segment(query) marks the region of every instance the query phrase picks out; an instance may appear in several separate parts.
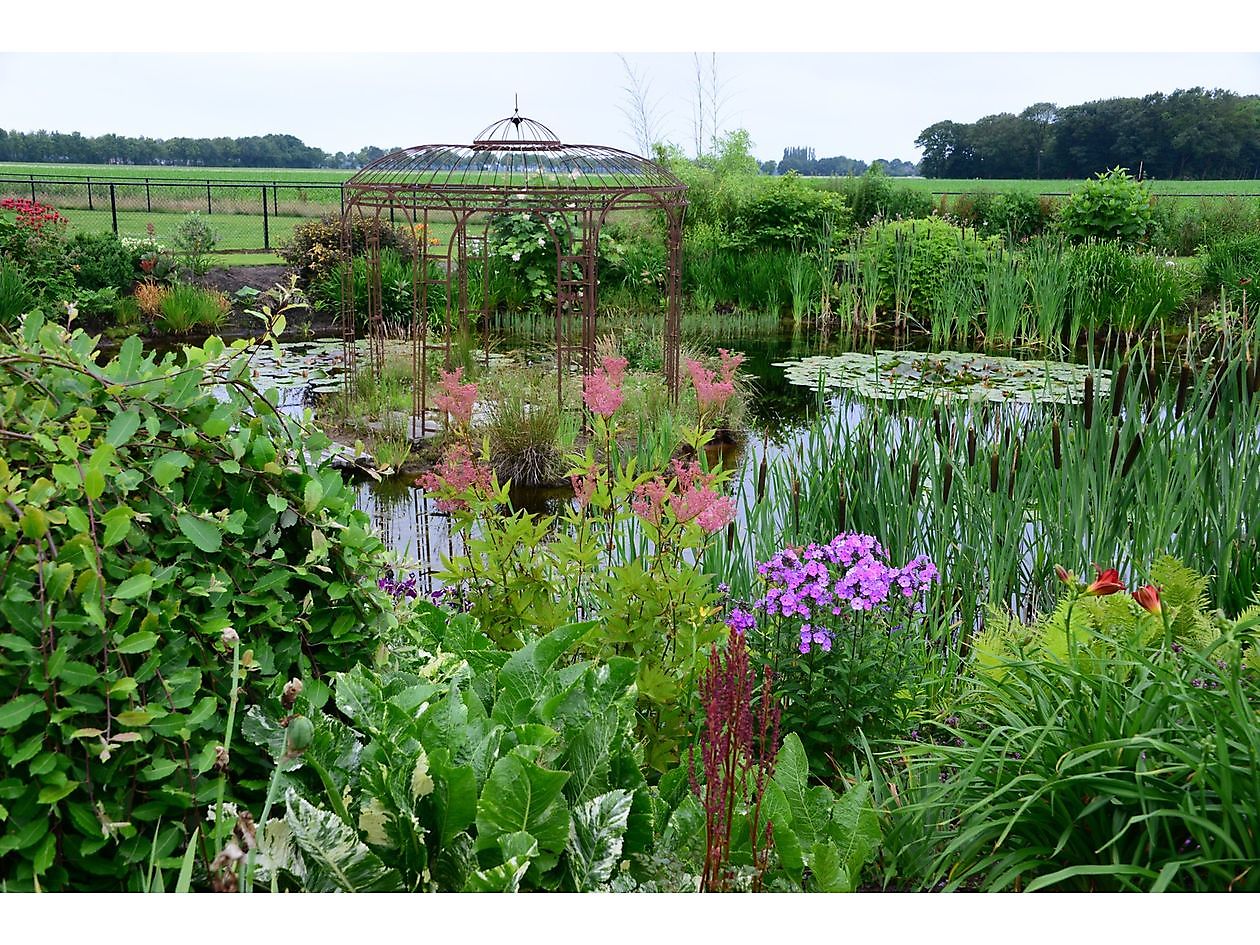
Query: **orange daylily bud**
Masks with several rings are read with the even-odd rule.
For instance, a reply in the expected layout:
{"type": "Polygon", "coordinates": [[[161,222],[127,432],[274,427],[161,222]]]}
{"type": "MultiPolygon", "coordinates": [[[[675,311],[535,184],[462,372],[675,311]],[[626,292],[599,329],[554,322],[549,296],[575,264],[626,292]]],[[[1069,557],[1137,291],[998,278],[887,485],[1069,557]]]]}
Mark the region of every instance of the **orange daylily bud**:
{"type": "Polygon", "coordinates": [[[1163,611],[1158,587],[1148,584],[1132,592],[1132,597],[1140,606],[1151,614],[1158,615],[1163,611]]]}
{"type": "Polygon", "coordinates": [[[1096,563],[1094,567],[1098,575],[1097,579],[1086,587],[1084,593],[1091,596],[1104,596],[1126,590],[1125,584],[1119,579],[1118,570],[1112,567],[1104,571],[1096,563]]]}

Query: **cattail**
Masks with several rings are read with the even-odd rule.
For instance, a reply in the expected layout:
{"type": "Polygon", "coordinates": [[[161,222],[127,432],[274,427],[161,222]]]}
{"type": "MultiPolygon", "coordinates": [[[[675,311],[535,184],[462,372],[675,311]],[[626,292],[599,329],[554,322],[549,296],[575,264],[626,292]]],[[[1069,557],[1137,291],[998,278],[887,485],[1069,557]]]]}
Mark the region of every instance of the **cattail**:
{"type": "Polygon", "coordinates": [[[1062,468],[1061,443],[1061,430],[1059,421],[1055,420],[1052,425],[1052,459],[1054,468],[1058,470],[1062,468]]]}
{"type": "Polygon", "coordinates": [[[847,508],[847,496],[842,486],[839,493],[838,516],[838,528],[840,532],[846,530],[847,508]]]}
{"type": "Polygon", "coordinates": [[[1088,430],[1092,429],[1094,401],[1094,376],[1090,372],[1085,379],[1084,408],[1084,428],[1088,430]]]}
{"type": "Polygon", "coordinates": [[[1013,500],[1015,481],[1018,468],[1020,453],[1020,448],[1018,442],[1014,448],[1011,465],[1008,476],[1008,499],[1013,500]]]}
{"type": "Polygon", "coordinates": [[[1214,419],[1219,403],[1221,392],[1222,384],[1222,375],[1219,371],[1215,373],[1211,382],[1209,402],[1207,414],[1208,419],[1214,419]]]}
{"type": "Polygon", "coordinates": [[[942,497],[944,502],[948,502],[953,480],[953,468],[952,464],[947,459],[944,464],[942,488],[942,497]]]}
{"type": "Polygon", "coordinates": [[[1118,453],[1120,438],[1120,429],[1117,427],[1113,435],[1113,439],[1109,463],[1109,471],[1114,472],[1118,453]]]}
{"type": "Polygon", "coordinates": [[[1135,462],[1141,449],[1142,438],[1140,430],[1135,436],[1125,457],[1120,474],[1121,478],[1127,477],[1135,462]]]}
{"type": "Polygon", "coordinates": [[[1111,393],[1111,418],[1118,418],[1124,398],[1124,393],[1128,375],[1129,365],[1127,361],[1121,365],[1116,374],[1111,393]]]}
{"type": "Polygon", "coordinates": [[[735,523],[733,520],[728,524],[726,538],[726,548],[729,553],[733,549],[735,542],[735,523]]]}
{"type": "Polygon", "coordinates": [[[1180,372],[1175,404],[1174,417],[1178,419],[1183,415],[1185,407],[1186,399],[1191,378],[1191,369],[1188,363],[1183,362],[1180,372]]]}
{"type": "Polygon", "coordinates": [[[999,483],[999,452],[995,447],[991,454],[990,469],[990,493],[996,493],[999,483]]]}
{"type": "Polygon", "coordinates": [[[759,466],[756,487],[756,493],[755,504],[759,504],[763,497],[764,497],[767,473],[767,460],[764,450],[759,466]]]}
{"type": "Polygon", "coordinates": [[[944,440],[943,438],[939,407],[934,405],[932,412],[935,435],[938,442],[943,444],[944,440]]]}
{"type": "Polygon", "coordinates": [[[969,426],[967,438],[967,455],[969,468],[975,466],[977,441],[975,427],[969,426]]]}
{"type": "Polygon", "coordinates": [[[915,460],[911,467],[909,486],[909,496],[912,500],[917,496],[918,492],[919,481],[921,465],[919,460],[915,460]]]}

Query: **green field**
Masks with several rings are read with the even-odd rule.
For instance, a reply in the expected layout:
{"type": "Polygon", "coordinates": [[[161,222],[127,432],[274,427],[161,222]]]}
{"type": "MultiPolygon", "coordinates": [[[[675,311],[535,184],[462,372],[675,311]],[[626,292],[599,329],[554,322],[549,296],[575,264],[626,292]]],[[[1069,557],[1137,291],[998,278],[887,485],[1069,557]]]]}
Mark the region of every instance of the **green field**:
{"type": "MultiPolygon", "coordinates": [[[[1075,180],[1024,180],[893,178],[894,185],[928,192],[935,195],[965,193],[998,192],[1018,190],[1040,194],[1060,194],[1076,192],[1084,182],[1075,180]]],[[[1156,194],[1174,194],[1192,196],[1260,196],[1260,180],[1163,181],[1148,181],[1152,192],[1156,194]]],[[[822,178],[822,180],[838,180],[841,178],[822,178]]]]}

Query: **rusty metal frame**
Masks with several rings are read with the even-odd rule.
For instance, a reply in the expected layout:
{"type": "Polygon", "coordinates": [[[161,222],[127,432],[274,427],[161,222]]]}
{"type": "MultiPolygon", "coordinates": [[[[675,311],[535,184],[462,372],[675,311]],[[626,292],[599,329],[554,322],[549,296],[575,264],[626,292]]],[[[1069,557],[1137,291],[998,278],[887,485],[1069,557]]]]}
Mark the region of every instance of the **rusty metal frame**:
{"type": "Polygon", "coordinates": [[[563,144],[549,128],[517,113],[484,129],[470,145],[426,145],[393,152],[363,168],[343,186],[342,258],[350,259],[355,220],[369,220],[365,246],[368,277],[367,313],[356,313],[352,266],[343,267],[341,316],[347,392],[365,366],[379,379],[390,332],[406,333],[411,349],[413,392],[411,427],[413,437],[424,436],[431,407],[427,389],[430,355],[440,350],[444,367],[451,367],[452,330],[468,331],[471,317],[480,322],[488,363],[490,228],[495,213],[522,212],[539,215],[551,234],[556,258],[555,344],[557,399],[561,399],[564,379],[575,367],[585,376],[595,371],[598,318],[598,238],[610,215],[627,210],[660,211],[665,219],[667,267],[663,315],[664,375],[671,398],[677,399],[679,384],[682,224],[687,202],[685,184],[659,164],[625,151],[601,146],[563,144]],[[381,231],[397,225],[399,214],[413,233],[411,314],[405,326],[386,325],[381,266],[381,231]],[[427,244],[431,226],[449,221],[454,228],[444,250],[427,244]],[[433,291],[442,290],[440,345],[433,336],[430,315],[433,291]],[[469,285],[470,237],[482,259],[480,285],[469,285]],[[366,314],[368,358],[360,357],[355,314],[366,314]],[[476,218],[482,222],[480,235],[471,233],[476,218]]]}

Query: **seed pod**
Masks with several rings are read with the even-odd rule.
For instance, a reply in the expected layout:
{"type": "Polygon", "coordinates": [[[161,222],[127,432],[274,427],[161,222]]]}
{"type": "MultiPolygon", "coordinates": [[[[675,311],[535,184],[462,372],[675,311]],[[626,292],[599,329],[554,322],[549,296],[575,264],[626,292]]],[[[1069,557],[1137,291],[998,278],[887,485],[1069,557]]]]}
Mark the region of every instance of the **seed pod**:
{"type": "Polygon", "coordinates": [[[944,502],[948,502],[953,480],[953,466],[947,459],[944,464],[942,488],[942,497],[944,502]]]}
{"type": "Polygon", "coordinates": [[[287,710],[292,708],[303,689],[303,684],[301,680],[297,678],[292,678],[284,687],[282,695],[282,706],[287,710]]]}
{"type": "Polygon", "coordinates": [[[1113,440],[1110,454],[1109,467],[1109,472],[1114,472],[1118,453],[1120,438],[1120,432],[1118,426],[1113,435],[1113,440]]]}
{"type": "Polygon", "coordinates": [[[919,483],[920,471],[921,468],[919,460],[915,460],[911,467],[909,486],[909,496],[912,501],[917,496],[919,483]]]}
{"type": "Polygon", "coordinates": [[[1141,449],[1142,441],[1141,433],[1139,431],[1135,436],[1125,457],[1120,474],[1121,478],[1127,477],[1135,462],[1141,449]]]}
{"type": "Polygon", "coordinates": [[[1094,376],[1090,372],[1085,379],[1084,406],[1084,429],[1089,430],[1092,428],[1094,401],[1094,376]]]}
{"type": "Polygon", "coordinates": [[[733,549],[735,541],[735,524],[733,520],[727,525],[726,546],[728,552],[733,549]]]}
{"type": "Polygon", "coordinates": [[[755,501],[758,505],[764,496],[767,473],[767,460],[764,450],[759,467],[756,486],[756,496],[755,501]]]}
{"type": "Polygon", "coordinates": [[[1183,415],[1185,407],[1188,390],[1191,378],[1191,369],[1188,363],[1183,362],[1180,372],[1175,404],[1174,417],[1178,419],[1183,415]]]}
{"type": "Polygon", "coordinates": [[[935,434],[938,443],[943,443],[942,428],[941,426],[940,411],[938,406],[933,406],[932,412],[935,434]]]}
{"type": "Polygon", "coordinates": [[[975,427],[969,426],[967,437],[967,457],[969,467],[975,466],[977,441],[975,427]]]}
{"type": "Polygon", "coordinates": [[[1018,442],[1014,448],[1011,465],[1008,476],[1008,498],[1013,500],[1016,475],[1017,474],[1020,455],[1020,450],[1018,442]]]}
{"type": "Polygon", "coordinates": [[[314,728],[310,720],[303,716],[295,716],[289,720],[286,730],[286,752],[291,755],[297,755],[303,753],[310,745],[313,740],[314,728]]]}
{"type": "Polygon", "coordinates": [[[999,483],[999,455],[998,451],[995,447],[991,454],[990,469],[990,493],[996,493],[999,483]]]}
{"type": "Polygon", "coordinates": [[[1052,425],[1052,459],[1054,468],[1058,470],[1062,468],[1061,441],[1061,430],[1059,421],[1055,420],[1052,425]]]}
{"type": "Polygon", "coordinates": [[[1129,365],[1127,361],[1121,365],[1116,374],[1111,393],[1111,417],[1118,418],[1124,398],[1125,388],[1129,369],[1129,365]]]}

